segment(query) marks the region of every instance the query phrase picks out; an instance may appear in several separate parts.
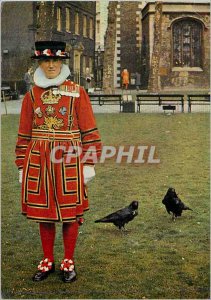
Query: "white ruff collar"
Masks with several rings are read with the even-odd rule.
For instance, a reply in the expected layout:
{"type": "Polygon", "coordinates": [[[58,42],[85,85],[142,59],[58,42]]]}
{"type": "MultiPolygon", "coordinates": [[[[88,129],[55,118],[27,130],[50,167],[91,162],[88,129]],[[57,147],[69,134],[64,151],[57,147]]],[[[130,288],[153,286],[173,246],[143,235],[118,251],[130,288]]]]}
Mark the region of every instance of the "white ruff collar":
{"type": "Polygon", "coordinates": [[[67,78],[70,74],[70,71],[68,66],[63,64],[60,73],[56,78],[50,79],[46,77],[43,71],[40,67],[37,68],[34,74],[34,83],[38,86],[42,88],[46,88],[52,86],[58,86],[62,84],[67,78]]]}

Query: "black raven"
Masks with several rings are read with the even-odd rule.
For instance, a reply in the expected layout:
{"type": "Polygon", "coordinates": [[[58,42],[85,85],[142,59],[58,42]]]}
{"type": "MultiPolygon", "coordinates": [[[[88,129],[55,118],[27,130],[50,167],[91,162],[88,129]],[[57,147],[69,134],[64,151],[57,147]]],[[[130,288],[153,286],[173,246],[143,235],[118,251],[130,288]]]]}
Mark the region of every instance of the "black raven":
{"type": "Polygon", "coordinates": [[[181,216],[183,210],[192,210],[192,209],[186,206],[181,200],[176,193],[175,189],[173,188],[169,188],[162,202],[165,206],[167,211],[169,214],[172,212],[172,219],[174,220],[179,216],[181,216]]]}
{"type": "Polygon", "coordinates": [[[105,217],[95,221],[95,223],[103,222],[104,223],[112,223],[120,229],[124,228],[125,224],[133,220],[136,215],[137,217],[138,213],[138,201],[132,201],[130,205],[113,213],[108,215],[105,217]]]}

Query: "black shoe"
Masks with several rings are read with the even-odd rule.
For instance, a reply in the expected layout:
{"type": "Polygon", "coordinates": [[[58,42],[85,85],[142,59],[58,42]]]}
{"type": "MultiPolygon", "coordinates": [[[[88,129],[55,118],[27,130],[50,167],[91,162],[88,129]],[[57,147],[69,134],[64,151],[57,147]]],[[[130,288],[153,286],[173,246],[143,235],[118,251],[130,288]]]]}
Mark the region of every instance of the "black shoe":
{"type": "Polygon", "coordinates": [[[47,278],[49,275],[50,274],[54,272],[55,272],[55,265],[53,262],[52,267],[49,271],[47,271],[43,272],[39,270],[36,272],[32,278],[33,281],[41,281],[47,278]]]}
{"type": "Polygon", "coordinates": [[[74,282],[77,278],[77,275],[75,269],[72,271],[62,271],[62,281],[66,283],[74,282]]]}

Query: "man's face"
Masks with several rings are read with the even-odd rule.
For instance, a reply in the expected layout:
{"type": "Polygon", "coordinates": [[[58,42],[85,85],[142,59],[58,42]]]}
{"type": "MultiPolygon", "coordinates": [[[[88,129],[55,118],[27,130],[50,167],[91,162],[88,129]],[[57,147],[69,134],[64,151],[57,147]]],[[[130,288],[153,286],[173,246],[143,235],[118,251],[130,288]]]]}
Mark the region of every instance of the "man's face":
{"type": "Polygon", "coordinates": [[[39,61],[39,64],[44,73],[47,78],[51,79],[55,78],[60,74],[62,65],[62,61],[59,59],[54,59],[46,58],[48,59],[43,59],[39,61]]]}

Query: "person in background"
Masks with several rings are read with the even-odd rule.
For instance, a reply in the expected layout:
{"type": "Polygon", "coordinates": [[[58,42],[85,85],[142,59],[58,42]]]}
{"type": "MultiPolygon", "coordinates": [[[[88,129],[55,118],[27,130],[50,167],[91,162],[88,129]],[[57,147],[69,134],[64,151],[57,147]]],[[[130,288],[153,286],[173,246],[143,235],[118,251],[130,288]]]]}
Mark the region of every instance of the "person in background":
{"type": "Polygon", "coordinates": [[[86,70],[85,75],[86,84],[85,82],[85,88],[88,93],[89,88],[91,88],[91,81],[93,76],[90,72],[90,70],[87,66],[86,70]]]}
{"type": "Polygon", "coordinates": [[[27,68],[27,71],[24,75],[24,79],[26,90],[27,92],[31,90],[33,83],[32,72],[32,68],[27,68]]]}
{"type": "Polygon", "coordinates": [[[35,53],[32,58],[38,60],[39,65],[34,74],[34,87],[25,95],[22,105],[16,150],[16,164],[19,170],[19,181],[22,185],[22,212],[28,219],[38,222],[43,253],[43,257],[38,265],[37,270],[32,279],[38,282],[45,279],[55,271],[54,252],[54,244],[56,232],[56,223],[62,222],[62,227],[64,250],[64,255],[60,267],[62,274],[62,279],[66,284],[76,280],[77,276],[75,266],[74,255],[78,234],[78,227],[84,222],[83,215],[89,208],[87,189],[87,183],[94,178],[95,174],[94,164],[101,153],[101,142],[89,98],[84,89],[75,83],[67,79],[70,73],[69,67],[62,62],[69,57],[65,49],[66,43],[54,41],[40,41],[35,43],[35,53]]]}
{"type": "Polygon", "coordinates": [[[141,82],[140,77],[141,79],[140,73],[136,72],[135,75],[135,80],[136,90],[138,91],[140,88],[141,82]]]}
{"type": "Polygon", "coordinates": [[[122,87],[126,89],[128,89],[129,79],[129,73],[127,69],[123,69],[122,74],[121,72],[122,82],[122,87]]]}

